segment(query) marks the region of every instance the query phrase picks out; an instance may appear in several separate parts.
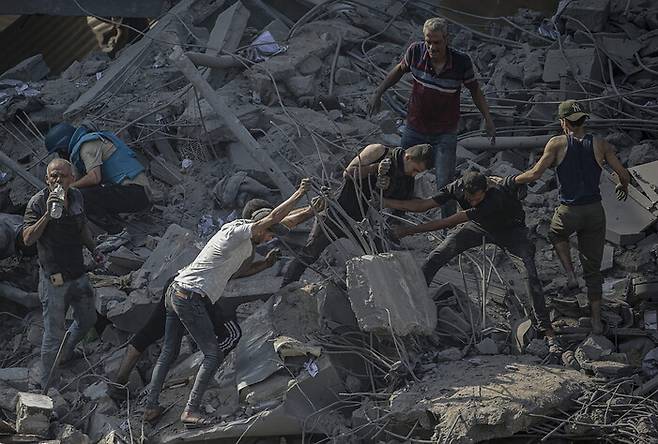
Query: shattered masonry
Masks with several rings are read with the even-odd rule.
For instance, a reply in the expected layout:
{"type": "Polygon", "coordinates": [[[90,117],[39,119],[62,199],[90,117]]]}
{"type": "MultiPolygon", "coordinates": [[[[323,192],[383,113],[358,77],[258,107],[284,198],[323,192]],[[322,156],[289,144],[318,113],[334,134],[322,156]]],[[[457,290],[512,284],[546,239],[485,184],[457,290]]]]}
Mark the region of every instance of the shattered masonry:
{"type": "MultiPolygon", "coordinates": [[[[85,358],[64,369],[61,389],[36,393],[43,326],[36,285],[38,268],[34,257],[8,258],[0,261],[0,404],[1,442],[118,443],[134,442],[142,432],[148,442],[319,442],[474,442],[515,437],[552,442],[574,438],[649,443],[658,440],[658,277],[657,256],[658,232],[658,5],[649,0],[575,0],[550,11],[520,10],[511,17],[477,18],[427,1],[295,1],[296,10],[279,11],[282,2],[182,0],[112,58],[97,50],[56,74],[37,53],[0,76],[0,211],[16,214],[43,182],[46,162],[43,134],[61,120],[116,131],[136,152],[154,186],[154,207],[149,213],[128,216],[126,233],[101,238],[106,265],[89,273],[96,292],[96,308],[110,323],[84,340],[85,358]],[[530,188],[523,207],[537,250],[536,261],[557,335],[566,351],[560,363],[551,362],[545,342],[531,336],[524,285],[514,262],[498,249],[474,249],[438,272],[439,287],[426,287],[418,266],[443,233],[404,239],[405,250],[366,256],[349,239],[336,242],[303,277],[307,283],[281,289],[283,261],[257,275],[231,281],[225,292],[227,302],[236,306],[244,336],[222,365],[206,395],[203,409],[218,420],[212,427],[186,431],[177,420],[202,357],[192,342],[184,339],[180,358],[166,379],[161,402],[171,407],[156,425],[142,424],[140,403],[160,349],[151,347],[131,374],[126,399],[117,402],[108,395],[108,383],[119,367],[125,344],[155,306],[170,274],[190,262],[220,225],[239,217],[245,202],[256,196],[277,203],[306,175],[335,190],[345,164],[369,142],[398,147],[410,84],[403,79],[385,98],[386,110],[367,117],[368,97],[411,42],[420,40],[423,20],[440,14],[450,18],[451,46],[471,54],[498,130],[496,146],[490,146],[469,93],[462,94],[457,169],[474,168],[501,176],[516,174],[534,164],[547,140],[561,131],[555,117],[557,103],[569,97],[583,101],[591,114],[588,127],[611,143],[633,178],[628,200],[617,202],[611,174],[603,173],[601,188],[607,220],[603,317],[609,327],[606,336],[590,336],[587,297],[558,295],[566,280],[547,235],[557,196],[555,179],[550,171],[530,188]],[[482,328],[481,294],[486,287],[486,325],[482,328]],[[479,270],[488,254],[486,286],[479,270]]],[[[304,224],[285,237],[286,244],[298,248],[304,243],[311,224],[304,224]]],[[[416,195],[426,197],[435,191],[433,174],[416,178],[416,195]]]]}

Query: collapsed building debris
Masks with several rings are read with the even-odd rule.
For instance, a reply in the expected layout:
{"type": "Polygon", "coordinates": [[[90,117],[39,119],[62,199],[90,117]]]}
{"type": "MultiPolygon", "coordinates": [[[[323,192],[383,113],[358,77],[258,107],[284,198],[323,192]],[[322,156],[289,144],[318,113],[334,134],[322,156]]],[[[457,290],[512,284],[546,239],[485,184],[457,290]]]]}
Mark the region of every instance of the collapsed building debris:
{"type": "MultiPolygon", "coordinates": [[[[19,213],[45,175],[44,133],[61,120],[117,131],[133,148],[153,183],[153,210],[126,218],[126,231],[100,240],[106,261],[99,268],[87,257],[96,294],[96,309],[102,320],[81,346],[84,356],[62,369],[63,384],[38,396],[39,350],[43,333],[34,259],[14,256],[0,261],[0,302],[4,333],[0,334],[0,440],[10,442],[52,438],[62,443],[129,443],[141,438],[150,442],[230,442],[260,438],[267,442],[477,442],[496,439],[655,441],[658,381],[655,370],[658,323],[657,237],[658,201],[656,94],[658,87],[658,9],[647,0],[562,2],[558,12],[521,10],[511,17],[476,17],[483,26],[465,25],[469,13],[424,1],[299,1],[283,8],[281,2],[181,0],[114,59],[92,53],[58,75],[37,55],[0,75],[0,201],[2,213],[19,213]],[[368,117],[367,99],[412,41],[420,40],[423,20],[437,14],[450,18],[451,45],[471,55],[497,127],[496,144],[489,142],[470,94],[462,95],[457,157],[460,171],[471,167],[493,175],[517,174],[535,163],[545,143],[561,131],[554,115],[558,101],[578,97],[592,115],[587,125],[613,145],[634,178],[626,202],[616,200],[614,176],[604,170],[601,188],[607,219],[603,313],[608,337],[590,335],[589,303],[585,294],[561,295],[566,279],[548,238],[549,220],[558,196],[554,174],[530,186],[524,205],[553,324],[565,354],[554,360],[545,341],[534,337],[526,302],[527,294],[513,257],[492,246],[467,252],[441,270],[428,289],[418,265],[445,233],[403,239],[400,251],[363,252],[351,239],[335,243],[304,276],[310,283],[282,288],[282,266],[228,282],[224,300],[236,307],[244,337],[228,355],[209,390],[203,410],[216,419],[215,425],[185,431],[177,420],[203,355],[186,339],[163,392],[166,412],[156,425],[143,423],[141,400],[159,350],[146,352],[131,375],[122,400],[114,401],[108,392],[130,334],[138,331],[160,301],[168,279],[194,259],[210,234],[238,216],[245,201],[256,196],[275,203],[302,177],[314,177],[314,193],[331,197],[341,180],[343,167],[365,145],[378,142],[397,147],[411,84],[404,79],[384,96],[387,109],[368,117]]],[[[309,230],[308,223],[268,246],[299,246],[309,230]]],[[[416,177],[416,195],[427,198],[436,192],[433,174],[416,177]]],[[[378,221],[354,222],[355,237],[372,239],[379,230],[378,221]]],[[[416,223],[426,218],[404,215],[416,223]]]]}

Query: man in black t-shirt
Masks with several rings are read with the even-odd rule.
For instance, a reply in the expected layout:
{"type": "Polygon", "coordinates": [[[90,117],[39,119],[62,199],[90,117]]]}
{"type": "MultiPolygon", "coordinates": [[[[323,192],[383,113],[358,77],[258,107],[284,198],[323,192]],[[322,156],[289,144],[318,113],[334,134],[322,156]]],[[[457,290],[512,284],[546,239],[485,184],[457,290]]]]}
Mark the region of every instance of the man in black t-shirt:
{"type": "Polygon", "coordinates": [[[74,348],[96,321],[96,316],[93,290],[87,276],[83,258],[83,247],[87,247],[92,254],[96,247],[88,228],[82,195],[76,188],[70,187],[74,180],[71,163],[62,159],[55,159],[48,164],[46,176],[47,187],[35,194],[28,202],[24,217],[23,242],[27,247],[36,244],[40,266],[39,279],[39,295],[42,305],[44,324],[44,333],[41,349],[42,373],[41,385],[47,391],[48,383],[55,384],[58,378],[57,373],[54,367],[60,345],[65,335],[65,318],[69,305],[73,308],[73,322],[69,329],[69,336],[61,348],[60,362],[66,362],[74,357],[74,348]],[[63,205],[62,217],[54,218],[51,214],[51,206],[56,203],[63,205]],[[64,190],[63,200],[53,191],[59,184],[64,190]]]}
{"type": "Polygon", "coordinates": [[[530,241],[525,223],[525,216],[519,195],[523,188],[515,183],[513,177],[488,179],[480,172],[468,172],[461,178],[447,185],[431,198],[404,201],[384,199],[384,207],[413,212],[421,212],[438,207],[451,200],[457,201],[463,210],[451,216],[416,226],[396,228],[395,233],[398,237],[459,226],[457,230],[452,232],[439,246],[432,251],[422,267],[428,286],[440,268],[462,252],[482,244],[484,240],[489,243],[493,243],[505,249],[522,260],[527,274],[526,284],[537,328],[549,339],[549,345],[555,345],[554,334],[549,318],[541,284],[539,280],[534,259],[535,251],[534,244],[530,241]]]}

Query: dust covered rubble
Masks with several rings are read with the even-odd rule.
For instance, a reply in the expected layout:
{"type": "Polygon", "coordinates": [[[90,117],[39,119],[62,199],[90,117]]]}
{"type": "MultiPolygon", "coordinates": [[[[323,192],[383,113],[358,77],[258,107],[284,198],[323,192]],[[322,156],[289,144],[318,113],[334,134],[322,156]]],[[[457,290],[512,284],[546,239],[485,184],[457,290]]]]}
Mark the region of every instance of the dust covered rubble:
{"type": "MultiPolygon", "coordinates": [[[[596,437],[608,432],[597,425],[619,419],[615,405],[633,404],[636,412],[657,413],[654,400],[633,397],[655,394],[656,378],[645,355],[655,347],[657,322],[656,233],[658,175],[649,163],[658,160],[655,113],[658,12],[650,0],[573,2],[552,23],[538,11],[522,10],[507,20],[486,20],[483,32],[457,24],[451,25],[452,45],[472,55],[498,127],[499,143],[494,150],[483,143],[479,116],[468,94],[462,97],[459,156],[460,168],[475,167],[494,174],[512,174],[535,164],[543,144],[507,145],[506,137],[558,134],[554,104],[568,96],[588,100],[592,128],[613,144],[635,180],[630,199],[622,205],[603,194],[609,221],[604,316],[614,342],[589,336],[588,304],[583,294],[571,300],[556,296],[565,279],[548,240],[548,221],[557,197],[555,178],[548,176],[527,195],[524,208],[537,246],[537,265],[548,295],[552,319],[566,352],[563,359],[567,368],[545,365],[546,347],[525,331],[522,282],[512,263],[499,257],[495,264],[501,279],[490,282],[483,332],[476,272],[467,269],[463,278],[455,262],[438,273],[443,286],[413,292],[425,309],[411,335],[407,318],[373,317],[381,325],[373,330],[351,299],[364,290],[349,284],[351,272],[337,248],[323,257],[344,281],[323,281],[311,270],[304,277],[316,284],[280,290],[257,279],[235,280],[231,291],[240,307],[245,338],[222,366],[205,408],[222,422],[200,431],[184,431],[175,423],[199,360],[193,345],[186,341],[163,398],[172,407],[158,425],[145,431],[154,442],[196,442],[244,436],[329,436],[337,442],[418,439],[475,442],[522,433],[540,438],[550,433],[596,437]]],[[[57,75],[36,55],[0,76],[0,112],[3,152],[38,179],[46,174],[42,134],[63,118],[115,131],[135,149],[155,185],[156,204],[149,214],[129,218],[124,236],[105,239],[111,264],[93,271],[99,310],[111,323],[84,343],[87,358],[64,370],[65,389],[48,391],[47,400],[31,409],[26,392],[36,390],[41,329],[41,311],[3,298],[2,370],[0,380],[3,439],[28,431],[12,422],[34,411],[35,433],[64,442],[128,442],[141,425],[139,397],[159,351],[153,346],[132,373],[130,388],[138,398],[118,404],[107,395],[105,381],[117,369],[121,347],[159,298],[167,275],[192,259],[208,234],[236,216],[249,197],[280,200],[275,182],[203,97],[197,96],[168,56],[177,44],[193,52],[208,45],[231,53],[245,47],[266,29],[277,35],[280,53],[253,65],[250,51],[238,51],[244,65],[209,72],[208,82],[291,182],[306,174],[339,182],[342,166],[368,142],[398,145],[408,86],[387,97],[388,109],[369,119],[366,114],[367,97],[412,41],[420,39],[422,21],[436,12],[421,2],[376,1],[366,6],[338,2],[329,9],[318,8],[289,27],[271,17],[255,2],[237,3],[185,0],[188,7],[112,58],[93,52],[57,75]],[[230,20],[230,34],[219,40],[213,28],[230,20]],[[49,428],[42,417],[51,408],[49,428]]],[[[0,165],[0,211],[17,213],[35,189],[5,165],[0,165]]],[[[35,259],[13,258],[1,262],[2,283],[29,294],[36,293],[35,259]]],[[[640,440],[655,438],[655,426],[629,414],[614,433],[623,435],[629,423],[641,426],[640,440]]],[[[417,264],[436,241],[419,237],[403,241],[417,264]]],[[[417,189],[427,197],[433,190],[432,176],[419,177],[417,189]]],[[[398,301],[386,299],[386,308],[393,313],[398,301]]],[[[307,226],[294,234],[303,239],[307,226]]]]}

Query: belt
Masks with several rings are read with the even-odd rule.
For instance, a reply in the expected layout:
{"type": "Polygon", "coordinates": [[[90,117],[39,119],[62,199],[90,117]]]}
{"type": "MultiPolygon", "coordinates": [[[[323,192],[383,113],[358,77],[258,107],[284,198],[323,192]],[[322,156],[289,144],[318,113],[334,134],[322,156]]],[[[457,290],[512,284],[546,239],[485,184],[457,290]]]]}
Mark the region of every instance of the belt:
{"type": "Polygon", "coordinates": [[[178,285],[175,282],[173,283],[174,287],[174,292],[175,292],[181,295],[185,296],[185,299],[191,299],[193,296],[197,295],[203,298],[203,294],[200,293],[196,291],[186,289],[178,285]]]}

